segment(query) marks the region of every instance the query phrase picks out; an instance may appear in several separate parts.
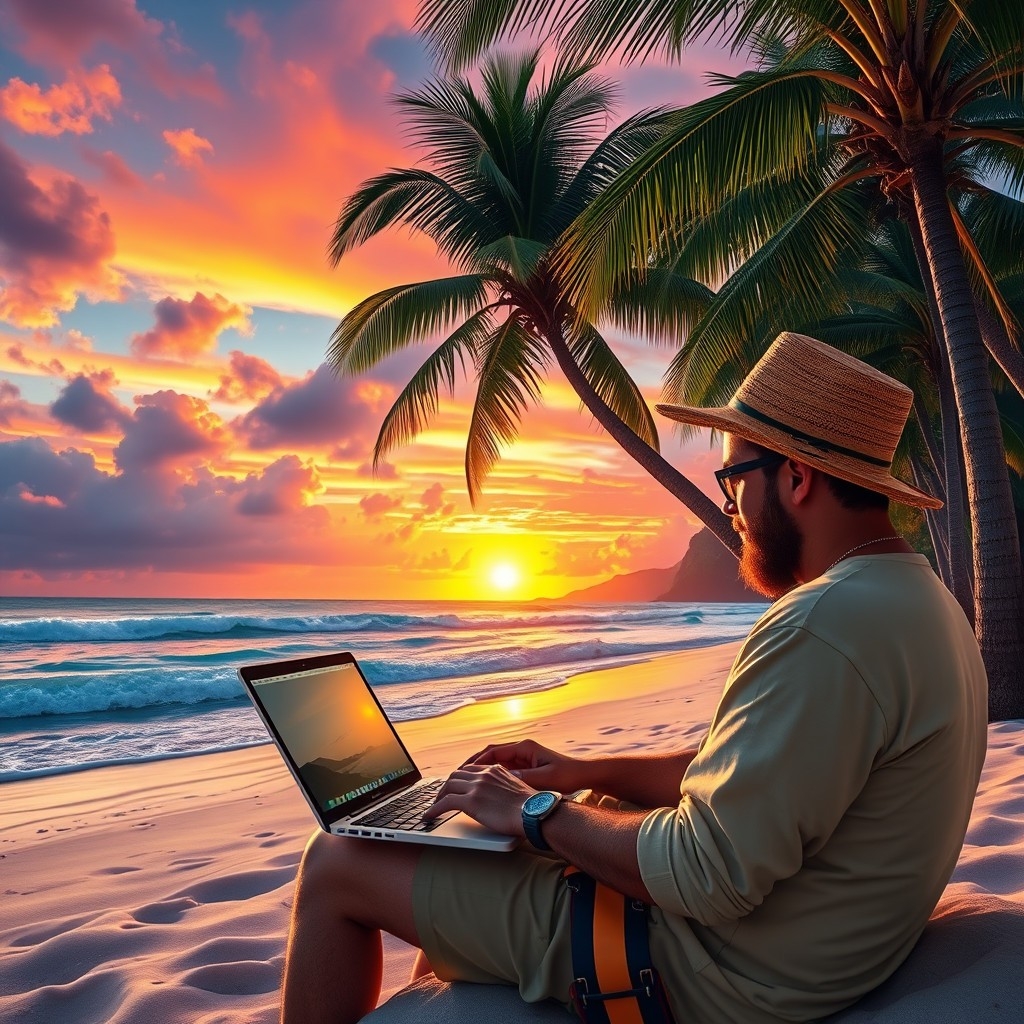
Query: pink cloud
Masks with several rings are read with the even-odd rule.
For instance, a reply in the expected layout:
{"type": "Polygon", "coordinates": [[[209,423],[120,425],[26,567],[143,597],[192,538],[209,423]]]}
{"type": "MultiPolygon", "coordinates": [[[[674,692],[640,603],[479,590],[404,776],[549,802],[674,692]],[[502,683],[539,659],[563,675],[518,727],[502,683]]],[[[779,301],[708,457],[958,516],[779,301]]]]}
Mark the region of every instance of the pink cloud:
{"type": "Polygon", "coordinates": [[[258,474],[250,474],[245,480],[237,507],[241,514],[249,516],[281,516],[308,506],[312,497],[325,489],[314,466],[303,464],[297,456],[288,454],[266,467],[258,474]]]}
{"type": "Polygon", "coordinates": [[[0,380],[0,428],[12,426],[13,417],[25,417],[28,412],[28,404],[21,399],[21,393],[19,388],[8,380],[0,380]]]}
{"type": "Polygon", "coordinates": [[[0,142],[0,191],[6,211],[0,222],[0,319],[22,326],[51,326],[57,323],[59,313],[73,308],[80,292],[95,300],[120,298],[121,278],[109,265],[116,249],[108,215],[100,208],[98,199],[73,178],[57,177],[44,186],[32,181],[28,169],[15,152],[0,142]]]}
{"type": "Polygon", "coordinates": [[[220,385],[211,397],[217,400],[236,403],[245,400],[262,400],[276,389],[282,387],[284,383],[280,374],[270,363],[258,357],[233,349],[230,353],[230,373],[220,376],[220,385]]]}
{"type": "Polygon", "coordinates": [[[120,404],[110,391],[114,376],[109,370],[87,375],[82,372],[70,380],[50,407],[51,414],[62,424],[86,434],[93,434],[128,429],[132,419],[132,412],[120,404]]]}
{"type": "Polygon", "coordinates": [[[189,52],[181,43],[174,30],[139,11],[134,0],[51,0],[8,0],[8,6],[23,34],[19,49],[29,59],[52,65],[72,65],[101,44],[133,57],[139,71],[157,88],[167,96],[187,95],[219,102],[224,98],[214,70],[208,63],[193,67],[178,67],[189,52]]]}
{"type": "Polygon", "coordinates": [[[211,412],[202,400],[168,390],[135,398],[137,407],[131,420],[127,423],[124,436],[114,451],[115,462],[121,471],[136,473],[163,470],[186,457],[194,464],[196,459],[210,459],[224,451],[229,439],[219,418],[211,412]]]}
{"type": "Polygon", "coordinates": [[[43,91],[39,85],[26,83],[19,78],[13,78],[0,92],[0,114],[25,133],[57,137],[66,131],[75,134],[87,134],[93,131],[93,119],[98,118],[111,121],[113,108],[119,106],[122,98],[119,85],[107,65],[101,65],[91,70],[71,68],[65,83],[54,85],[43,91]]]}
{"type": "Polygon", "coordinates": [[[162,132],[162,137],[172,151],[172,159],[177,165],[187,168],[194,169],[203,165],[204,155],[208,153],[213,153],[214,147],[210,141],[200,136],[193,129],[189,128],[182,130],[166,130],[162,132]]]}
{"type": "Polygon", "coordinates": [[[303,489],[317,487],[316,474],[284,458],[240,482],[199,467],[184,474],[169,465],[144,471],[130,464],[117,473],[100,471],[92,456],[72,448],[57,452],[38,437],[0,443],[0,571],[30,571],[51,579],[96,570],[144,570],[209,573],[270,563],[322,564],[331,540],[329,513],[322,507],[303,505],[303,489]]]}
{"type": "Polygon", "coordinates": [[[156,326],[150,331],[135,335],[131,340],[132,351],[143,358],[153,356],[185,360],[214,350],[220,333],[233,326],[246,333],[250,328],[249,316],[251,312],[248,308],[228,301],[223,295],[215,294],[212,298],[197,292],[191,300],[176,299],[168,296],[155,304],[156,326]]]}
{"type": "Polygon", "coordinates": [[[106,181],[119,186],[130,188],[138,188],[142,183],[142,179],[133,171],[122,157],[110,150],[100,152],[83,144],[78,150],[84,160],[99,170],[106,181]]]}
{"type": "Polygon", "coordinates": [[[276,389],[246,415],[233,423],[236,432],[247,440],[253,450],[277,449],[298,446],[333,446],[332,459],[337,460],[365,455],[380,418],[380,396],[375,388],[349,378],[339,379],[325,363],[300,382],[276,389]]]}
{"type": "Polygon", "coordinates": [[[398,497],[392,497],[378,492],[364,497],[359,502],[360,509],[368,520],[378,520],[385,514],[398,508],[402,503],[402,499],[398,497]]]}

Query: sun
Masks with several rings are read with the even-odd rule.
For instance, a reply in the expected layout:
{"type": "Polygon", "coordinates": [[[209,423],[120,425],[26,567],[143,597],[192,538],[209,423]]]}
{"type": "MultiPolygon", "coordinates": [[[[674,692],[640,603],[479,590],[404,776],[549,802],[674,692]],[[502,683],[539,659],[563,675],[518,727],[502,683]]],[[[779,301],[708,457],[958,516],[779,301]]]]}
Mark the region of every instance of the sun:
{"type": "Polygon", "coordinates": [[[501,562],[492,567],[489,574],[489,579],[492,586],[501,591],[508,591],[514,588],[519,584],[521,577],[521,572],[514,564],[506,562],[501,562]]]}

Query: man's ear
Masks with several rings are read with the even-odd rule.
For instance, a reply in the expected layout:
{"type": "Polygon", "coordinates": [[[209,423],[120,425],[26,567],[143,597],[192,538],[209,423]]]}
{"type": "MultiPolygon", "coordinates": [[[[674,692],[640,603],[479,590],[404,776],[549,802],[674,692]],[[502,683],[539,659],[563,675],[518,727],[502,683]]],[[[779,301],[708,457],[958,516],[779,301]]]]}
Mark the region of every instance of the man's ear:
{"type": "Polygon", "coordinates": [[[808,465],[799,461],[791,459],[786,463],[780,476],[780,492],[784,493],[792,505],[802,505],[809,499],[816,476],[816,471],[808,465]]]}

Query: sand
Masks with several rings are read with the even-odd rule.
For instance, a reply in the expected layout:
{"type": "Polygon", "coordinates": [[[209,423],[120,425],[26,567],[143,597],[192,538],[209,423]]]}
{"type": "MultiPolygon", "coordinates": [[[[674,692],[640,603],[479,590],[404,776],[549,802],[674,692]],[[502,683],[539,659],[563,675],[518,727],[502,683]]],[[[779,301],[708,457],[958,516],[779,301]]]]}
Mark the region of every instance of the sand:
{"type": "MultiPolygon", "coordinates": [[[[0,1020],[127,1024],[143,1020],[179,1024],[269,1024],[277,1019],[278,990],[295,871],[314,820],[272,745],[241,751],[27,780],[0,787],[0,1020]]],[[[576,677],[555,690],[480,703],[434,719],[405,723],[399,731],[425,772],[444,774],[489,739],[497,741],[529,735],[552,747],[586,756],[695,745],[706,727],[737,645],[729,644],[576,677]]],[[[950,893],[993,894],[1024,907],[1024,722],[991,725],[988,757],[967,840],[950,893]]],[[[413,957],[411,947],[388,938],[384,998],[406,982],[413,957]]],[[[970,967],[985,985],[986,960],[970,967]]]]}

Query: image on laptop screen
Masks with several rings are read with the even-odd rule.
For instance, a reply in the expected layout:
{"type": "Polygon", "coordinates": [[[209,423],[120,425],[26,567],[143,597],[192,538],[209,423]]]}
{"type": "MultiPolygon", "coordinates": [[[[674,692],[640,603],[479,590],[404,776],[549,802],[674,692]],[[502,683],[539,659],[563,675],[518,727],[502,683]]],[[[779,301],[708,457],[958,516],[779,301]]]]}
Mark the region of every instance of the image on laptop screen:
{"type": "Polygon", "coordinates": [[[305,783],[323,812],[329,812],[416,771],[353,663],[263,679],[253,682],[259,697],[305,783]]]}

